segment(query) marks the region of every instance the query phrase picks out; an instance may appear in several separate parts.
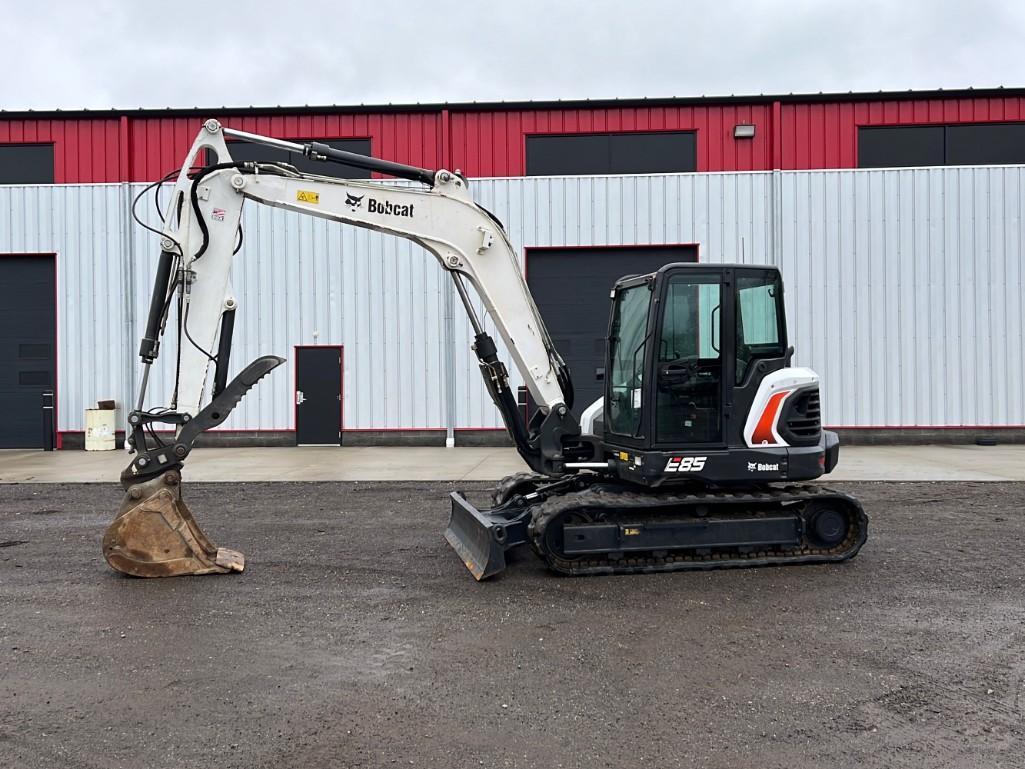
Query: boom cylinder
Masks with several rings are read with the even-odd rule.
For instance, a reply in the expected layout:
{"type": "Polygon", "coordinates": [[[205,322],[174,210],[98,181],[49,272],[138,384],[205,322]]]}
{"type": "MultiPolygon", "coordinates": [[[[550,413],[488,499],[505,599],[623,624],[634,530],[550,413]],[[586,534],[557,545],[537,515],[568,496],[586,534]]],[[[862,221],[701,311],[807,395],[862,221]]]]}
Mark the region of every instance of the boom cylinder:
{"type": "Polygon", "coordinates": [[[226,385],[235,317],[235,309],[228,309],[222,314],[214,381],[213,396],[217,397],[224,390],[226,385]]]}
{"type": "Polygon", "coordinates": [[[390,176],[418,181],[429,186],[434,187],[435,172],[431,170],[336,149],[320,142],[313,142],[304,146],[304,154],[315,159],[325,159],[372,171],[376,171],[390,176]]]}
{"type": "Polygon", "coordinates": [[[502,415],[507,428],[522,457],[530,464],[537,459],[537,451],[531,447],[528,432],[519,411],[515,396],[509,385],[507,371],[497,354],[497,347],[492,337],[484,331],[477,332],[472,348],[478,358],[481,371],[487,389],[494,403],[502,415]]]}
{"type": "Polygon", "coordinates": [[[148,315],[146,329],[140,345],[139,355],[146,362],[150,363],[157,358],[159,351],[160,328],[163,321],[171,272],[175,256],[174,253],[164,250],[160,255],[148,315]]]}

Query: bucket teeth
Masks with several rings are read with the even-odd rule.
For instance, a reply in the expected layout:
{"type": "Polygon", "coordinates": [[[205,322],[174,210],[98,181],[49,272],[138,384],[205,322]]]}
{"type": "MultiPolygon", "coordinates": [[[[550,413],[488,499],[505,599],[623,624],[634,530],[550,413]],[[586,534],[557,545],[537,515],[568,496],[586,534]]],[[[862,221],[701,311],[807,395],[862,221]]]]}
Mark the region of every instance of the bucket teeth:
{"type": "Polygon", "coordinates": [[[176,470],[169,470],[149,480],[130,486],[126,492],[117,516],[107,529],[103,539],[103,553],[108,564],[118,572],[137,577],[162,577],[242,572],[246,561],[241,553],[214,545],[201,530],[181,496],[180,475],[176,470]]]}

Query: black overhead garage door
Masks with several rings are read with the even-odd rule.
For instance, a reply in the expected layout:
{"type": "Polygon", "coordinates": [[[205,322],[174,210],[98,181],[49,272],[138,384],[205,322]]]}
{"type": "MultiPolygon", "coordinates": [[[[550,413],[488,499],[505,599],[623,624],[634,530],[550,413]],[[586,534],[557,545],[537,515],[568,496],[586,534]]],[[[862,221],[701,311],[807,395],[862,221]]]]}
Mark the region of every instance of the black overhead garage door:
{"type": "Polygon", "coordinates": [[[42,411],[42,392],[54,390],[56,369],[55,362],[55,343],[56,335],[54,258],[50,256],[13,256],[0,254],[0,448],[41,448],[43,444],[42,411]]]}
{"type": "Polygon", "coordinates": [[[596,370],[603,368],[610,307],[610,291],[616,280],[625,275],[653,272],[668,262],[697,262],[697,246],[634,247],[597,248],[529,249],[526,258],[527,282],[555,345],[570,368],[575,390],[574,413],[579,416],[581,411],[602,395],[604,384],[596,379],[596,370]]]}

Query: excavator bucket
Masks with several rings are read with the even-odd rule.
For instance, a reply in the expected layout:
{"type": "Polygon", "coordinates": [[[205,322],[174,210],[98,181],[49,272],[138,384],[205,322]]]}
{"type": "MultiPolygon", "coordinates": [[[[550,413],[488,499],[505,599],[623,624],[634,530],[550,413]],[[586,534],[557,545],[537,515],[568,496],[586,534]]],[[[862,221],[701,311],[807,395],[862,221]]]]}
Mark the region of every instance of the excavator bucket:
{"type": "Polygon", "coordinates": [[[450,493],[451,507],[450,521],[445,533],[445,538],[477,581],[481,581],[506,569],[506,552],[509,548],[527,542],[526,522],[528,518],[525,510],[512,508],[508,505],[490,510],[479,511],[461,492],[450,493]]]}
{"type": "Polygon", "coordinates": [[[201,530],[181,495],[181,477],[177,470],[169,470],[149,480],[129,485],[116,518],[106,530],[103,540],[103,553],[108,564],[118,572],[137,577],[162,577],[242,572],[246,561],[241,553],[214,545],[201,530]]]}

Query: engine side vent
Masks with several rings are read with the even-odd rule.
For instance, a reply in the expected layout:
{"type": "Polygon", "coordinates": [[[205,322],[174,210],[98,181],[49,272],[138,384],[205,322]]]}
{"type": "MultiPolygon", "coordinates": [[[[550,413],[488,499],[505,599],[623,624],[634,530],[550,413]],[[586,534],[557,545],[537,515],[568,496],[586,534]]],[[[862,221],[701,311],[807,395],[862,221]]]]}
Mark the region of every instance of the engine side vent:
{"type": "Polygon", "coordinates": [[[812,445],[818,442],[821,434],[821,412],[819,391],[817,387],[812,387],[798,393],[790,402],[786,414],[784,436],[791,445],[812,445]]]}

